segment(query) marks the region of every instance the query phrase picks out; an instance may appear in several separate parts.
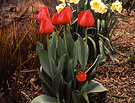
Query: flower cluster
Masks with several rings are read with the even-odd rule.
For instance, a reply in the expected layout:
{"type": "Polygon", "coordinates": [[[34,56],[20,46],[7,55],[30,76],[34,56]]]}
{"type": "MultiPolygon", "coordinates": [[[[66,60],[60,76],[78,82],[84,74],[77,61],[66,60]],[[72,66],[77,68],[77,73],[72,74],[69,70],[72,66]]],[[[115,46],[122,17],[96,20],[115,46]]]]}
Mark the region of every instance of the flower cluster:
{"type": "Polygon", "coordinates": [[[116,12],[117,10],[120,14],[122,10],[122,2],[120,2],[117,0],[116,1],[112,3],[111,8],[112,11],[116,10],[116,12]]]}
{"type": "MultiPolygon", "coordinates": [[[[107,12],[107,9],[109,9],[109,7],[108,7],[100,0],[92,0],[90,3],[91,9],[95,11],[94,12],[103,14],[103,13],[107,12]]],[[[122,3],[118,1],[120,0],[115,0],[117,1],[113,2],[110,8],[111,10],[114,11],[115,10],[119,12],[120,14],[122,10],[122,3]]]]}
{"type": "Polygon", "coordinates": [[[39,12],[37,16],[36,17],[40,22],[39,29],[40,27],[40,32],[41,34],[46,33],[47,34],[52,32],[53,30],[53,25],[50,20],[50,16],[48,8],[45,6],[46,7],[42,7],[39,12]]]}
{"type": "Polygon", "coordinates": [[[106,12],[107,12],[107,6],[100,0],[92,0],[90,3],[91,9],[95,11],[95,12],[102,13],[102,14],[106,12]]]}
{"type": "MultiPolygon", "coordinates": [[[[61,4],[61,9],[59,6],[59,9],[57,5],[56,8],[58,12],[54,13],[51,18],[50,20],[50,16],[48,8],[46,6],[40,9],[40,10],[37,16],[36,17],[40,22],[40,32],[41,34],[46,33],[51,33],[53,30],[53,25],[66,24],[70,23],[71,20],[73,15],[71,10],[70,7],[64,7],[64,5],[62,5],[66,2],[61,0],[63,4],[61,4]]],[[[95,21],[92,14],[88,9],[87,11],[83,11],[79,13],[78,18],[78,24],[83,27],[89,27],[94,25],[95,21]]],[[[86,80],[87,75],[84,71],[83,73],[79,73],[76,77],[77,77],[78,81],[82,82],[86,80]]],[[[74,0],[74,3],[78,3],[80,1],[78,0],[74,0]]]]}

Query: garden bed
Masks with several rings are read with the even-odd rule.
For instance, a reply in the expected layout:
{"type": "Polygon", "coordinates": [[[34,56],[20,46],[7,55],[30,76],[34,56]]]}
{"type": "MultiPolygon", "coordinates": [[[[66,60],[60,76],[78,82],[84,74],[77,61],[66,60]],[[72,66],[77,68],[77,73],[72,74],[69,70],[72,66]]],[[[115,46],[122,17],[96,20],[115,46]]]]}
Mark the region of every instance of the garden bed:
{"type": "MultiPolygon", "coordinates": [[[[135,103],[131,101],[135,101],[135,64],[131,63],[128,59],[128,58],[117,53],[113,52],[111,53],[121,62],[119,63],[115,62],[114,64],[111,59],[107,56],[106,57],[107,59],[105,63],[100,64],[96,70],[97,72],[97,78],[96,76],[95,80],[98,81],[108,89],[109,91],[105,100],[106,103],[135,103]]],[[[40,85],[41,81],[39,76],[37,70],[29,70],[29,67],[27,67],[27,70],[25,69],[21,71],[20,81],[20,84],[16,93],[16,101],[12,101],[8,94],[12,91],[12,87],[7,90],[0,89],[0,97],[1,103],[29,103],[37,96],[43,94],[42,90],[40,85]]],[[[116,35],[111,38],[112,39],[114,39],[126,33],[124,36],[113,42],[114,47],[118,49],[120,51],[128,56],[131,54],[130,48],[135,48],[135,12],[131,12],[130,16],[125,17],[129,24],[121,21],[118,26],[114,33],[116,35]]],[[[95,102],[101,103],[101,101],[97,99],[97,101],[95,102]]],[[[14,81],[13,81],[11,85],[13,86],[14,85],[14,81]]],[[[123,11],[124,14],[126,14],[126,11],[123,11]]],[[[12,78],[15,78],[15,75],[13,75],[12,78]]]]}

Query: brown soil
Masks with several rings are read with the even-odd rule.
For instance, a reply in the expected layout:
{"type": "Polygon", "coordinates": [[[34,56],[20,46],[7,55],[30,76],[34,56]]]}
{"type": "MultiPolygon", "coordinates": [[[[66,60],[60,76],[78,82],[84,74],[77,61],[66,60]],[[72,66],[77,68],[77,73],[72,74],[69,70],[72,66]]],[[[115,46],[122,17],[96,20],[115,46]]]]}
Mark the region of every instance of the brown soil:
{"type": "MultiPolygon", "coordinates": [[[[111,53],[121,62],[119,63],[113,63],[111,59],[107,56],[107,58],[106,62],[98,66],[97,71],[97,77],[94,79],[98,81],[108,89],[109,91],[107,94],[107,96],[105,102],[108,103],[135,103],[131,101],[135,100],[135,64],[129,61],[128,58],[129,57],[126,57],[114,52],[111,53]]],[[[40,84],[40,79],[39,79],[37,71],[36,70],[28,71],[24,71],[26,70],[22,71],[21,72],[21,79],[19,88],[17,92],[17,96],[16,97],[17,101],[11,102],[11,98],[7,95],[13,90],[11,89],[5,91],[1,90],[0,91],[0,99],[1,103],[30,103],[32,99],[41,94],[43,94],[40,84]]],[[[129,15],[131,16],[126,17],[126,20],[129,21],[129,24],[121,21],[118,26],[114,33],[115,36],[111,36],[113,37],[110,39],[114,39],[125,33],[127,34],[125,35],[119,39],[113,42],[114,47],[118,49],[120,51],[128,56],[131,54],[130,47],[135,48],[135,12],[133,12],[129,15]]],[[[43,3],[36,4],[38,3],[36,2],[34,2],[34,12],[38,11],[40,7],[44,6],[43,5],[43,3]]],[[[22,14],[18,13],[18,14],[19,15],[13,14],[9,16],[15,15],[12,17],[18,17],[19,19],[22,14]]],[[[9,23],[13,20],[8,21],[9,19],[6,19],[8,20],[3,22],[9,23]]],[[[30,4],[26,4],[28,5],[22,5],[26,7],[26,8],[30,6],[30,4]]],[[[23,9],[24,10],[20,12],[23,13],[24,13],[26,9],[23,9]]],[[[30,13],[32,9],[29,8],[30,13]]]]}

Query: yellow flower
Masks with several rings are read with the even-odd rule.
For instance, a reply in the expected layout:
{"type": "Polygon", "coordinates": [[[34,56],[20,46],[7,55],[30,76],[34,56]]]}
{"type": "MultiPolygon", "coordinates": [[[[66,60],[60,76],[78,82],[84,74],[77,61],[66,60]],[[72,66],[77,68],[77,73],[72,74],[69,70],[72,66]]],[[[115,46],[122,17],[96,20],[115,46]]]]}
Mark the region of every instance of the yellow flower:
{"type": "Polygon", "coordinates": [[[116,4],[114,3],[112,3],[111,9],[112,11],[116,10],[116,4]]]}
{"type": "Polygon", "coordinates": [[[100,1],[102,0],[93,0],[90,2],[91,8],[92,10],[96,10],[94,9],[98,10],[100,7],[102,2],[100,1]]]}
{"type": "Polygon", "coordinates": [[[58,4],[60,5],[56,6],[56,9],[58,13],[64,8],[63,4],[58,4]]]}
{"type": "Polygon", "coordinates": [[[106,12],[107,12],[107,6],[100,0],[94,0],[90,2],[91,8],[92,10],[93,8],[94,12],[98,13],[102,13],[102,14],[106,12]]]}
{"type": "Polygon", "coordinates": [[[119,2],[119,0],[116,0],[116,1],[112,3],[111,10],[114,11],[115,10],[119,12],[119,14],[122,10],[122,2],[119,2]]]}
{"type": "Polygon", "coordinates": [[[70,0],[70,3],[78,4],[80,0],[70,0]]]}
{"type": "Polygon", "coordinates": [[[103,13],[107,12],[107,6],[103,3],[101,3],[101,5],[99,9],[99,13],[103,14],[103,13]]]}
{"type": "Polygon", "coordinates": [[[120,14],[122,10],[122,6],[120,4],[117,8],[116,6],[116,9],[120,14]]]}

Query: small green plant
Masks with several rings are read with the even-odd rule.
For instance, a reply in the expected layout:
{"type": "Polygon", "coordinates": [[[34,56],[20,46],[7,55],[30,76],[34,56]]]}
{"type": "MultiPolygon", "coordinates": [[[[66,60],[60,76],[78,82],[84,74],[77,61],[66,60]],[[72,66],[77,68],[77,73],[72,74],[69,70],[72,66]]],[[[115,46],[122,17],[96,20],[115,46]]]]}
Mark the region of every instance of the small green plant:
{"type": "Polygon", "coordinates": [[[37,43],[36,51],[38,55],[40,60],[41,66],[39,70],[39,74],[43,81],[41,84],[42,88],[46,95],[42,95],[35,98],[32,102],[32,103],[43,102],[48,102],[69,103],[76,103],[80,102],[83,103],[87,103],[89,102],[89,98],[88,94],[90,93],[97,92],[103,92],[102,97],[106,91],[109,91],[104,87],[98,82],[92,79],[96,76],[96,72],[95,70],[97,65],[100,63],[105,61],[105,55],[103,54],[98,55],[95,61],[91,66],[92,67],[86,67],[88,58],[88,46],[80,35],[78,38],[74,43],[74,41],[68,29],[65,30],[64,38],[58,37],[56,32],[53,32],[50,36],[51,38],[47,40],[48,47],[48,51],[47,51],[43,49],[43,45],[41,43],[37,43]]]}

